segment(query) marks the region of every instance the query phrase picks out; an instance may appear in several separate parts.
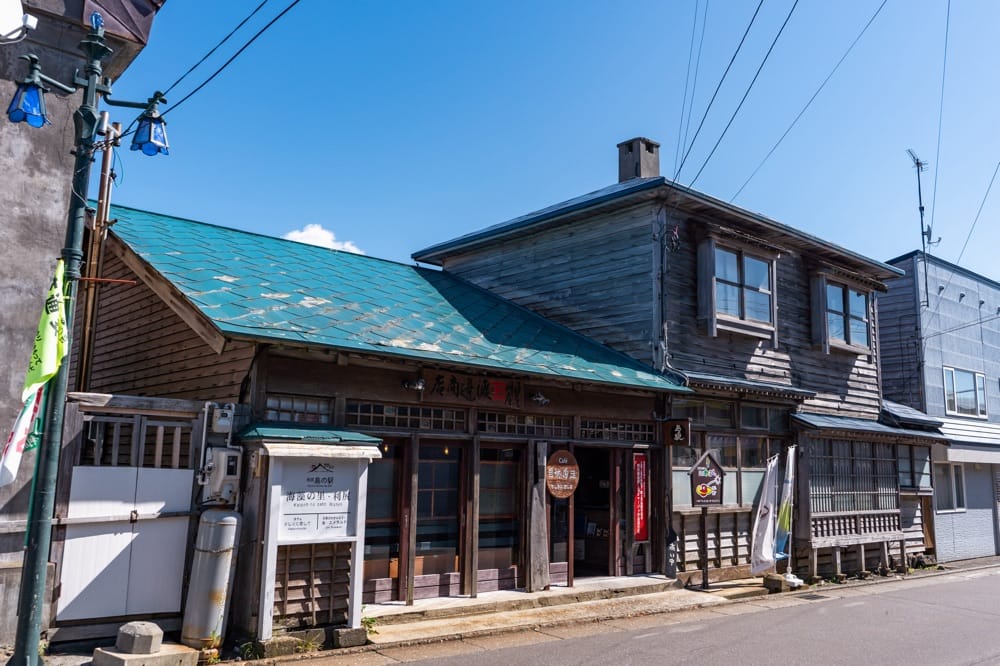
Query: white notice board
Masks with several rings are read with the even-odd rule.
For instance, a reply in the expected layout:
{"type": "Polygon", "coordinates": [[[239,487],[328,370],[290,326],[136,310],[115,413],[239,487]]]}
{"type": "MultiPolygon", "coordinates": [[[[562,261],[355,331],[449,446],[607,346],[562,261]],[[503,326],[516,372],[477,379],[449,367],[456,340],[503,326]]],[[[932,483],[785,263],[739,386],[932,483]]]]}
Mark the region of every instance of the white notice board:
{"type": "Polygon", "coordinates": [[[279,544],[318,543],[356,536],[354,516],[358,491],[359,464],[357,460],[331,459],[284,459],[281,463],[279,514],[277,539],[279,544]]]}
{"type": "Polygon", "coordinates": [[[334,542],[349,542],[353,544],[351,554],[348,620],[351,627],[360,627],[365,510],[367,493],[367,467],[370,459],[380,457],[377,447],[304,446],[264,443],[270,460],[267,483],[267,513],[265,521],[264,565],[261,571],[261,589],[258,622],[258,638],[265,641],[272,637],[272,622],[278,546],[334,542]]]}

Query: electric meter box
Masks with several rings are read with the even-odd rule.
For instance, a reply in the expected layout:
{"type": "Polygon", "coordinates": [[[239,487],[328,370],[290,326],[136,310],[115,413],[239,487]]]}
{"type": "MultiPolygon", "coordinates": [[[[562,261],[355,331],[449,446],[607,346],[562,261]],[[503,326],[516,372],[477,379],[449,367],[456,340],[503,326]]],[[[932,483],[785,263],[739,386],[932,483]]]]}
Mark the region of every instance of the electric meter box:
{"type": "Polygon", "coordinates": [[[234,504],[238,492],[241,472],[242,450],[217,447],[209,447],[207,456],[209,470],[206,475],[206,481],[203,492],[203,501],[215,503],[234,504]]]}

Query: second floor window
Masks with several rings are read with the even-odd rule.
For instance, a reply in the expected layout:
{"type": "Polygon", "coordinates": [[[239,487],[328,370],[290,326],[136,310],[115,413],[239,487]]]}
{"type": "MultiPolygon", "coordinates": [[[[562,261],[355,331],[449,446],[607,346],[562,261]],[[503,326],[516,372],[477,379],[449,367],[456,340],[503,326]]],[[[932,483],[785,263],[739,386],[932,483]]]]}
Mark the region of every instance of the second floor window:
{"type": "Polygon", "coordinates": [[[869,354],[873,351],[871,290],[859,284],[848,284],[820,270],[811,276],[811,309],[813,340],[815,346],[828,354],[833,350],[856,354],[869,354]]]}
{"type": "Polygon", "coordinates": [[[773,323],[771,272],[770,262],[744,253],[716,246],[715,251],[715,267],[716,313],[744,320],[773,323]]]}
{"type": "Polygon", "coordinates": [[[983,418],[987,416],[985,376],[980,373],[946,367],[944,367],[944,384],[946,413],[964,416],[971,416],[983,418]]]}
{"type": "Polygon", "coordinates": [[[734,241],[719,241],[713,236],[707,236],[699,242],[697,284],[698,318],[701,330],[714,338],[721,332],[770,340],[773,346],[777,346],[776,305],[775,287],[777,252],[769,252],[766,246],[739,244],[734,241]]]}
{"type": "Polygon", "coordinates": [[[829,340],[860,347],[869,347],[868,294],[834,283],[827,283],[826,290],[826,301],[828,334],[829,340]]]}

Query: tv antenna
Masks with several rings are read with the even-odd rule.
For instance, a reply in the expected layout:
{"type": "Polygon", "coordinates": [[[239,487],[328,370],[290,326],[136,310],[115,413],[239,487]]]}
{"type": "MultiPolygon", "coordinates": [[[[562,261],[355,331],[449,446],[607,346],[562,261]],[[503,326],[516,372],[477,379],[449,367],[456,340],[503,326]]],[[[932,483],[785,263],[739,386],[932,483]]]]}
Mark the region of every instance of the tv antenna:
{"type": "Polygon", "coordinates": [[[917,173],[918,193],[918,200],[922,246],[923,251],[926,252],[928,245],[933,246],[940,243],[940,238],[932,241],[932,230],[929,226],[925,226],[924,218],[925,208],[922,201],[921,173],[927,169],[928,163],[922,160],[916,155],[912,149],[907,149],[907,152],[912,161],[917,173]]]}
{"type": "Polygon", "coordinates": [[[929,290],[926,261],[927,249],[928,245],[935,245],[940,242],[940,237],[936,241],[932,241],[932,228],[925,226],[924,218],[925,208],[922,201],[921,173],[927,169],[927,163],[923,161],[916,155],[912,149],[907,149],[907,153],[911,159],[916,170],[918,189],[918,206],[920,217],[920,232],[923,256],[924,256],[924,286],[925,302],[922,304],[929,308],[929,290]]]}

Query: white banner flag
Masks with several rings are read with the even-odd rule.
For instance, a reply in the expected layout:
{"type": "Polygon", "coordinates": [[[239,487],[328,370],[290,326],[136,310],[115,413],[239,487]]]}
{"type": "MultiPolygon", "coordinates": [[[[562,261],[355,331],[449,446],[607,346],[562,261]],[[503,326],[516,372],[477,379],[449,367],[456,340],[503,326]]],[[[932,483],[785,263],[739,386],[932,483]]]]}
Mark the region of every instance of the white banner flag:
{"type": "Polygon", "coordinates": [[[777,481],[778,456],[773,456],[768,461],[754,524],[751,560],[751,575],[759,575],[774,567],[775,563],[774,554],[775,512],[777,481]]]}
{"type": "Polygon", "coordinates": [[[30,433],[38,416],[45,385],[41,385],[34,393],[30,394],[15,422],[14,426],[0,457],[0,487],[12,483],[16,477],[22,456],[30,433]]]}

